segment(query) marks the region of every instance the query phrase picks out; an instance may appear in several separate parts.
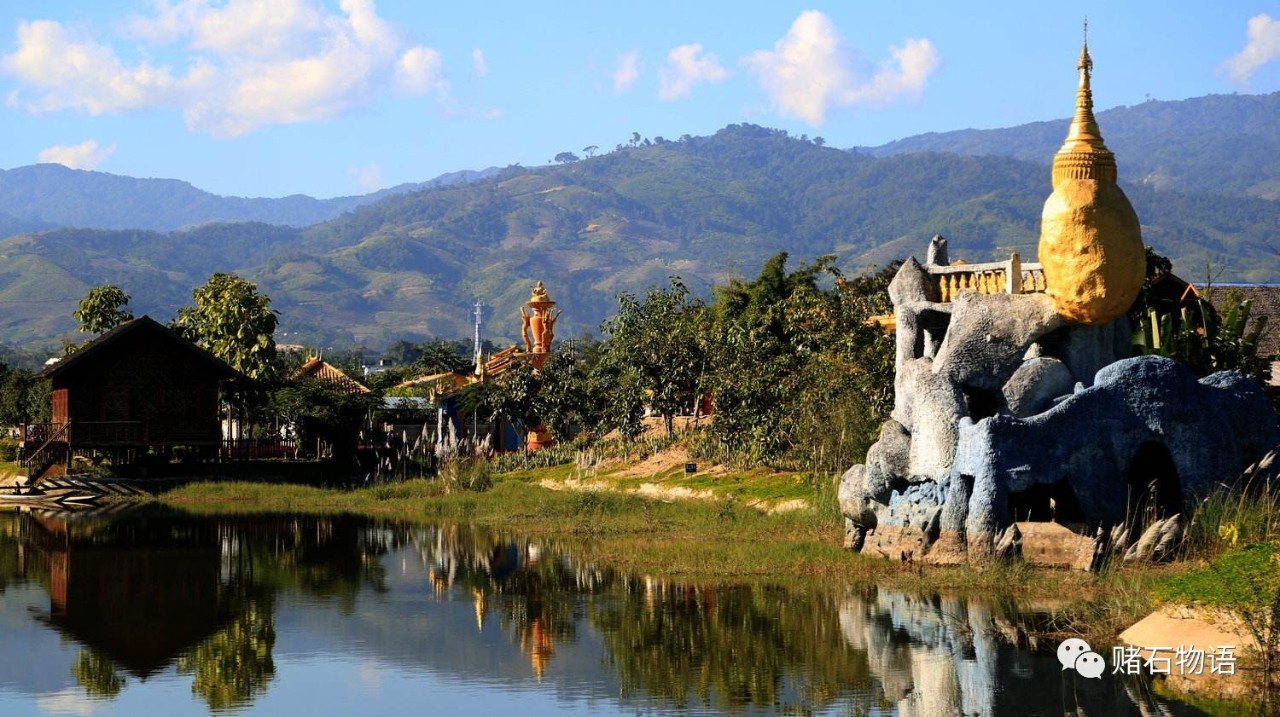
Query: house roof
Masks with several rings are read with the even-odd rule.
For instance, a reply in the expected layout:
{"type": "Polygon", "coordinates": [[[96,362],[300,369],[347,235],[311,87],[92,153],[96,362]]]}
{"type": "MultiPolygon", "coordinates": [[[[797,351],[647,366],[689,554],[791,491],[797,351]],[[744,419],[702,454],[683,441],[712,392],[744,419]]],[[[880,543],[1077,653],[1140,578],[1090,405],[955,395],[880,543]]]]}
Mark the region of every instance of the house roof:
{"type": "Polygon", "coordinates": [[[146,315],[123,323],[81,346],[73,353],[44,369],[39,376],[51,379],[77,370],[82,367],[89,365],[111,347],[120,343],[123,338],[142,333],[151,333],[189,352],[193,357],[207,365],[212,371],[227,379],[244,378],[242,374],[209,352],[165,326],[146,315]]]}
{"type": "Polygon", "coordinates": [[[485,363],[484,371],[487,376],[495,376],[507,370],[516,359],[518,350],[516,346],[511,346],[507,348],[492,354],[489,361],[485,363]]]}
{"type": "Polygon", "coordinates": [[[366,394],[370,392],[368,388],[351,378],[339,369],[317,357],[309,360],[294,372],[294,378],[311,377],[336,385],[342,391],[352,394],[366,394]]]}
{"type": "Polygon", "coordinates": [[[1201,288],[1201,294],[1216,308],[1221,309],[1228,295],[1237,292],[1241,299],[1251,301],[1250,319],[1246,329],[1250,331],[1254,330],[1260,317],[1266,317],[1266,326],[1260,337],[1258,352],[1261,356],[1275,357],[1280,356],[1280,284],[1215,284],[1201,288]]]}

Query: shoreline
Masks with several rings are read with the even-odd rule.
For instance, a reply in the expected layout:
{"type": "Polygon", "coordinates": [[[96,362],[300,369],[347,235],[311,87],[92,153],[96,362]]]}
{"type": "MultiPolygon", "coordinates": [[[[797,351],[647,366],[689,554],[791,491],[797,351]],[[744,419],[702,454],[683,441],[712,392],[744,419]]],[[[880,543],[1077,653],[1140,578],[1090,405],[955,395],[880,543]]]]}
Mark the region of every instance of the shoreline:
{"type": "Polygon", "coordinates": [[[344,513],[415,523],[466,522],[529,537],[555,537],[581,558],[637,574],[652,574],[675,579],[718,583],[796,580],[837,580],[853,586],[875,586],[904,592],[987,596],[994,600],[1054,605],[1046,636],[1084,635],[1095,639],[1115,640],[1120,632],[1156,608],[1155,589],[1167,579],[1186,571],[1186,565],[1124,566],[1098,574],[1014,563],[986,567],[925,565],[881,559],[851,552],[842,547],[842,529],[832,510],[824,514],[821,503],[785,512],[767,512],[732,497],[669,499],[607,489],[576,491],[543,487],[536,471],[498,479],[488,491],[445,493],[439,483],[420,479],[351,490],[325,489],[286,484],[205,481],[190,484],[147,500],[200,515],[281,513],[328,514],[344,513]]]}

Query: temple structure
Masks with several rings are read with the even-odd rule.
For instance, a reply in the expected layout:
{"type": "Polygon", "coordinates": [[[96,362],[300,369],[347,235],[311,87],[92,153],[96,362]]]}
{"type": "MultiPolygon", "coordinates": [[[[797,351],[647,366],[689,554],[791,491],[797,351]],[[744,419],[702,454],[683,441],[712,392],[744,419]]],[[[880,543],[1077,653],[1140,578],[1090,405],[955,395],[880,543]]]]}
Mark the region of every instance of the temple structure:
{"type": "Polygon", "coordinates": [[[522,328],[522,336],[527,354],[536,367],[540,368],[550,353],[554,335],[554,326],[562,312],[554,309],[556,302],[551,300],[541,280],[532,289],[530,301],[525,305],[532,311],[531,315],[521,306],[522,328]]]}
{"type": "MultiPolygon", "coordinates": [[[[402,383],[398,388],[428,388],[439,407],[437,435],[444,435],[444,422],[453,418],[452,400],[465,385],[501,379],[502,374],[520,363],[529,364],[540,370],[552,354],[555,324],[562,313],[540,279],[532,288],[529,300],[520,309],[523,352],[518,345],[513,345],[485,357],[480,349],[479,318],[478,306],[475,340],[475,365],[471,373],[446,373],[419,377],[402,383]]],[[[554,440],[544,426],[539,425],[530,429],[525,438],[525,446],[531,450],[554,445],[554,440]]],[[[509,450],[517,447],[514,426],[498,426],[495,450],[509,450]]]]}
{"type": "Polygon", "coordinates": [[[1048,279],[1047,291],[1059,316],[1081,324],[1104,324],[1123,317],[1140,292],[1145,276],[1145,254],[1138,217],[1117,182],[1116,156],[1106,147],[1094,115],[1091,86],[1092,61],[1085,41],[1078,64],[1079,82],[1075,112],[1065,143],[1054,157],[1052,175],[1053,191],[1044,206],[1038,253],[1048,279]]]}
{"type": "Polygon", "coordinates": [[[1135,356],[1127,314],[1145,278],[1145,255],[1137,216],[1118,185],[1115,157],[1106,147],[1092,111],[1092,62],[1086,44],[1081,52],[1075,114],[1064,145],[1053,160],[1053,190],[1043,209],[1038,264],[1024,264],[1016,254],[1004,263],[953,265],[948,261],[946,241],[935,236],[924,264],[908,258],[889,287],[895,314],[875,320],[896,333],[894,410],[864,462],[846,471],[838,488],[848,548],[892,558],[937,563],[980,562],[1016,554],[1033,563],[1090,568],[1112,555],[1154,550],[1157,544],[1138,540],[1140,533],[1159,525],[1172,542],[1182,513],[1217,482],[1231,480],[1280,441],[1280,430],[1259,384],[1239,372],[1221,372],[1198,380],[1181,362],[1155,356],[1135,356]]]}

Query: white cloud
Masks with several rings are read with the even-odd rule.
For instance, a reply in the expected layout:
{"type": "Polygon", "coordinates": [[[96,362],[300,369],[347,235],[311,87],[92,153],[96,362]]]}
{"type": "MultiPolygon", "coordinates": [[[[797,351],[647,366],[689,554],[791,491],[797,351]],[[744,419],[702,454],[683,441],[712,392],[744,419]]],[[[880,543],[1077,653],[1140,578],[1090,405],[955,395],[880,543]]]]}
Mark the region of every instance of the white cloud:
{"type": "Polygon", "coordinates": [[[1248,40],[1244,49],[1224,62],[1222,67],[1234,82],[1243,85],[1248,83],[1254,73],[1262,66],[1280,57],[1280,22],[1263,13],[1252,17],[1248,22],[1247,36],[1248,40]]]}
{"type": "Polygon", "coordinates": [[[92,699],[83,689],[67,688],[57,692],[42,694],[37,697],[36,704],[42,714],[53,716],[78,717],[92,717],[105,709],[109,709],[110,703],[92,699]]]}
{"type": "Polygon", "coordinates": [[[382,189],[384,185],[380,166],[376,163],[372,163],[362,167],[348,167],[347,174],[355,179],[361,190],[366,193],[370,193],[382,189]]]}
{"type": "Polygon", "coordinates": [[[639,77],[639,53],[637,49],[622,53],[618,57],[616,67],[612,75],[614,94],[620,94],[630,91],[634,86],[639,77]]]}
{"type": "Polygon", "coordinates": [[[443,74],[443,61],[439,52],[431,48],[419,46],[410,49],[402,55],[396,65],[394,79],[394,83],[398,89],[407,94],[416,95],[424,95],[436,89],[443,91],[449,88],[443,74]]]}
{"type": "Polygon", "coordinates": [[[77,108],[94,114],[160,107],[180,108],[190,129],[219,136],[238,136],[264,126],[331,118],[363,102],[388,85],[415,95],[446,87],[440,54],[428,47],[409,47],[392,26],[378,16],[372,0],[340,0],[337,14],[317,0],[154,0],[151,14],[129,18],[122,25],[127,36],[158,44],[182,43],[189,54],[184,72],[142,61],[134,66],[124,61],[113,47],[72,33],[56,21],[37,21],[19,25],[17,51],[0,59],[0,68],[21,81],[18,101],[34,113],[77,108]]]}
{"type": "Polygon", "coordinates": [[[471,55],[472,59],[473,69],[476,75],[482,77],[488,74],[489,70],[482,48],[474,48],[471,55]]]}
{"type": "Polygon", "coordinates": [[[81,169],[92,170],[115,153],[115,145],[101,146],[94,140],[88,140],[79,144],[73,145],[56,145],[41,150],[38,154],[38,161],[42,163],[57,163],[73,169],[81,169]]]}
{"type": "Polygon", "coordinates": [[[669,52],[665,62],[659,69],[660,86],[658,96],[662,101],[672,101],[690,96],[694,85],[701,83],[718,83],[728,77],[728,72],[720,65],[716,56],[711,53],[704,53],[702,45],[698,43],[676,46],[669,52]]]}
{"type": "Polygon", "coordinates": [[[806,11],[796,19],[786,35],[775,43],[773,50],[760,50],[740,60],[757,76],[762,88],[779,114],[800,119],[814,126],[822,126],[829,106],[882,105],[904,96],[919,96],[929,77],[940,65],[940,56],[928,39],[907,39],[902,47],[891,48],[892,59],[883,63],[872,72],[859,71],[861,63],[853,52],[845,47],[843,39],[830,19],[820,11],[806,11]]]}
{"type": "Polygon", "coordinates": [[[154,67],[145,61],[128,68],[111,48],[86,38],[75,37],[60,24],[52,21],[22,22],[18,28],[18,48],[14,53],[0,58],[0,68],[26,85],[39,90],[39,97],[27,105],[34,113],[78,108],[94,115],[132,110],[164,104],[183,86],[183,82],[174,78],[168,67],[154,67]]]}

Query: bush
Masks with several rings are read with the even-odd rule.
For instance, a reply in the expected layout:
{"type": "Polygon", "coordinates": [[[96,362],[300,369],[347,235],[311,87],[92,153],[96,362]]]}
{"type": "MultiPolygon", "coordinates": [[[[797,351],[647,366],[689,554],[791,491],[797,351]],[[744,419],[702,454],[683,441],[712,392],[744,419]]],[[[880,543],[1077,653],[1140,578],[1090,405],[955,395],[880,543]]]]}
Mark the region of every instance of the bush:
{"type": "Polygon", "coordinates": [[[0,439],[0,462],[15,462],[17,459],[18,449],[18,445],[17,441],[10,439],[0,439]]]}

